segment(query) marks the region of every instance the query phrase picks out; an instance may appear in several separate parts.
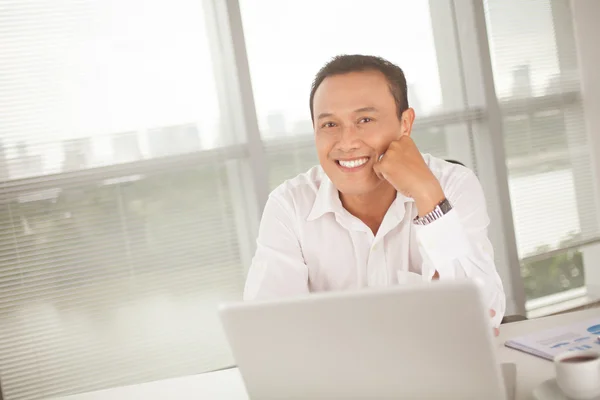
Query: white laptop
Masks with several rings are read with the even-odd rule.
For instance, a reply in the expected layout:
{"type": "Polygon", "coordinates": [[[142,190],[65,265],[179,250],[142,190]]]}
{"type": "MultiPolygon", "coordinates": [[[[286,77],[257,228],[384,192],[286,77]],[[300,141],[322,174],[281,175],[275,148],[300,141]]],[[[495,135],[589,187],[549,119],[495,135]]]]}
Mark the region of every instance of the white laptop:
{"type": "MultiPolygon", "coordinates": [[[[223,305],[220,310],[221,321],[250,398],[254,400],[287,399],[506,399],[512,397],[504,384],[502,367],[496,362],[495,347],[489,315],[480,298],[479,289],[474,283],[463,281],[391,288],[321,294],[271,301],[258,301],[223,305]]],[[[514,386],[514,369],[511,380],[510,386],[514,386]]]]}

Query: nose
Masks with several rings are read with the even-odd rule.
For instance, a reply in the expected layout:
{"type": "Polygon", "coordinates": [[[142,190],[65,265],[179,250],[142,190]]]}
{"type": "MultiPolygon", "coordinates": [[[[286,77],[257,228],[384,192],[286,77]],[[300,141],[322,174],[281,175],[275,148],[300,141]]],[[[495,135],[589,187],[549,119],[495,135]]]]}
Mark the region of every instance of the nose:
{"type": "Polygon", "coordinates": [[[341,133],[337,148],[345,152],[350,152],[355,150],[360,147],[360,142],[359,137],[356,126],[353,124],[342,126],[341,133]]]}

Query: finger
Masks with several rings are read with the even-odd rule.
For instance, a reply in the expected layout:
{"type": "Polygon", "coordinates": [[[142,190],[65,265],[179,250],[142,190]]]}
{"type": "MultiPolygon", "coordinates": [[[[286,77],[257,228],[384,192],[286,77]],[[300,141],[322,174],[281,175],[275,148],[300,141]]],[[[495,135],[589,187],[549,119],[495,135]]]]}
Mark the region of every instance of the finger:
{"type": "Polygon", "coordinates": [[[500,332],[498,328],[493,328],[494,334],[495,337],[499,336],[500,332]]]}
{"type": "Polygon", "coordinates": [[[382,163],[378,161],[373,166],[373,170],[379,179],[384,180],[385,180],[385,178],[382,169],[382,163]]]}
{"type": "Polygon", "coordinates": [[[491,309],[489,311],[490,317],[493,317],[491,318],[495,317],[496,313],[495,310],[491,309]]]}

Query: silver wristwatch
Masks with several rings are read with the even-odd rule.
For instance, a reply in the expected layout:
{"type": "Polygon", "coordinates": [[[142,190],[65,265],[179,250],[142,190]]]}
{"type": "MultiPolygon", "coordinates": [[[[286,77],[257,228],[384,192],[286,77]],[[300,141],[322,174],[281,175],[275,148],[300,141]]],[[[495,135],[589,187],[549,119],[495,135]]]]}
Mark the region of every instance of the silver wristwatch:
{"type": "Polygon", "coordinates": [[[444,198],[432,211],[425,215],[421,217],[418,216],[414,218],[413,223],[420,225],[426,225],[440,218],[449,212],[453,208],[448,200],[449,199],[444,198]]]}

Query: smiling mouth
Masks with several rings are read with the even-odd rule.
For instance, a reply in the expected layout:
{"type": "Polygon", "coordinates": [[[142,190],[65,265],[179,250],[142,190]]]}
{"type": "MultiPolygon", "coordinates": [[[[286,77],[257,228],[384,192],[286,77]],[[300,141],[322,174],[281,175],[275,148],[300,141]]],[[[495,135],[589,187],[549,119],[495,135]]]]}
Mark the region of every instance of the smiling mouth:
{"type": "Polygon", "coordinates": [[[351,160],[336,160],[337,164],[345,169],[357,169],[361,167],[367,163],[369,161],[370,157],[361,157],[363,158],[359,158],[351,160]]]}

